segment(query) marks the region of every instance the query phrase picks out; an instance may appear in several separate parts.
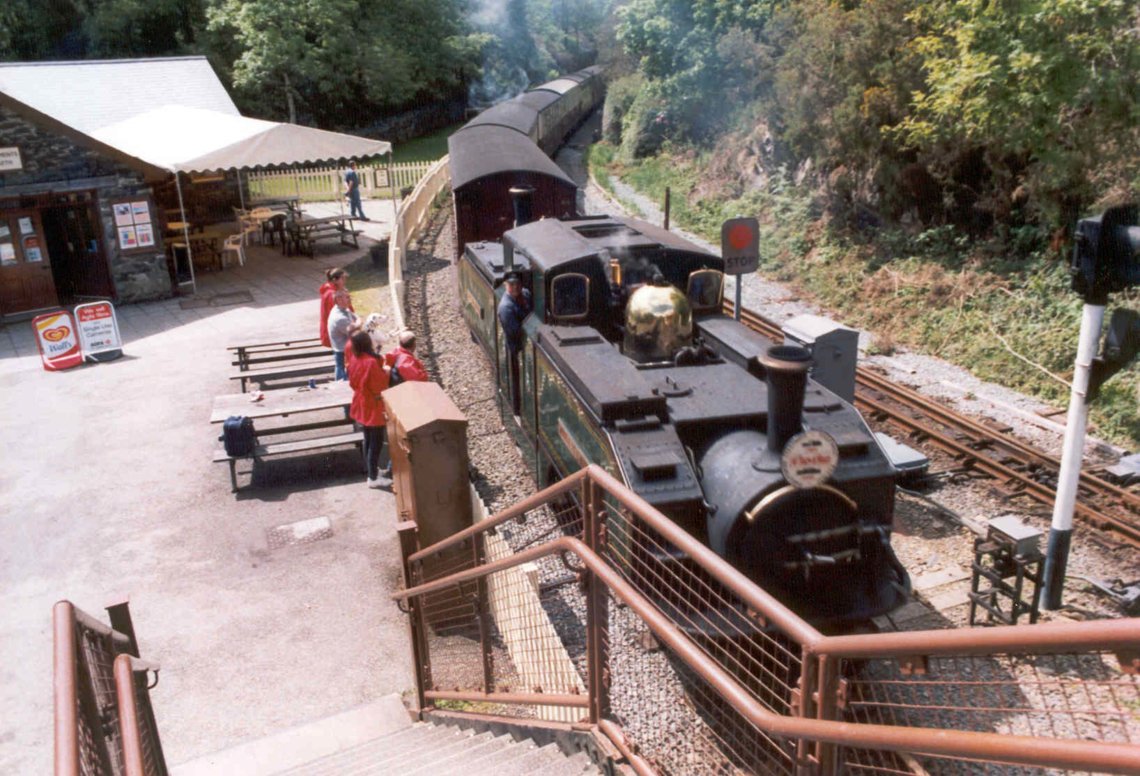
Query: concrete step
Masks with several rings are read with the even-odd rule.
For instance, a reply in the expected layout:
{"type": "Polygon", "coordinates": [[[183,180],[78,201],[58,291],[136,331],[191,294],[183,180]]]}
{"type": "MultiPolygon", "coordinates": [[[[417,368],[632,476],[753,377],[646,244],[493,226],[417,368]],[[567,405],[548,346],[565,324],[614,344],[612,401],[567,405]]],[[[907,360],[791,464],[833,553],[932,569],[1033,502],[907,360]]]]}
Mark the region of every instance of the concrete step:
{"type": "Polygon", "coordinates": [[[423,723],[417,723],[409,728],[386,735],[309,763],[279,775],[290,776],[304,774],[308,776],[343,776],[362,767],[368,767],[377,762],[396,761],[426,749],[432,749],[454,738],[454,732],[448,729],[423,723]]]}
{"type": "Polygon", "coordinates": [[[401,770],[401,776],[424,776],[444,773],[467,774],[472,764],[509,746],[511,737],[496,737],[491,733],[482,733],[471,737],[458,746],[449,747],[446,751],[426,751],[416,764],[401,770]]]}
{"type": "Polygon", "coordinates": [[[252,776],[381,776],[389,773],[404,776],[575,776],[579,774],[600,774],[584,753],[567,758],[555,744],[539,747],[530,739],[518,741],[508,734],[479,733],[443,724],[412,723],[398,696],[393,695],[371,704],[171,768],[172,776],[202,776],[231,773],[252,776]]]}
{"type": "Polygon", "coordinates": [[[242,774],[246,776],[270,776],[307,763],[364,745],[389,734],[411,728],[412,722],[399,696],[392,694],[367,705],[296,727],[174,766],[170,770],[172,776],[215,776],[219,774],[242,774]]]}
{"type": "Polygon", "coordinates": [[[468,776],[501,776],[505,774],[545,774],[558,765],[567,758],[555,743],[539,748],[528,740],[522,743],[528,743],[532,746],[519,754],[509,765],[509,769],[505,767],[500,768],[491,763],[486,763],[477,771],[470,772],[468,776]]]}

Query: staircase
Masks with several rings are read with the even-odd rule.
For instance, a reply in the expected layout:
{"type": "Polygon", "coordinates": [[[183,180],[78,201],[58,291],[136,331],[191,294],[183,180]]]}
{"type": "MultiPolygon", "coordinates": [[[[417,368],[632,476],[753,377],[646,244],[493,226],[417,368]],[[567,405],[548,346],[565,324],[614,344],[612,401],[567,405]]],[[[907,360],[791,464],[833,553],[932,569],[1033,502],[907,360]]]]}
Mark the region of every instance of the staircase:
{"type": "Polygon", "coordinates": [[[512,735],[475,731],[441,723],[413,723],[398,695],[390,695],[364,707],[329,717],[173,767],[172,776],[216,776],[220,774],[241,774],[245,776],[381,776],[385,774],[448,776],[520,776],[531,774],[546,776],[598,775],[602,773],[584,751],[568,756],[555,742],[540,746],[530,739],[516,740],[512,735]]]}
{"type": "Polygon", "coordinates": [[[391,733],[359,746],[281,773],[280,776],[368,776],[388,774],[411,776],[418,774],[477,776],[521,776],[532,774],[547,776],[564,776],[601,773],[584,752],[567,757],[555,743],[540,747],[530,740],[516,741],[509,735],[496,736],[490,732],[480,733],[445,725],[417,723],[404,730],[391,733]]]}

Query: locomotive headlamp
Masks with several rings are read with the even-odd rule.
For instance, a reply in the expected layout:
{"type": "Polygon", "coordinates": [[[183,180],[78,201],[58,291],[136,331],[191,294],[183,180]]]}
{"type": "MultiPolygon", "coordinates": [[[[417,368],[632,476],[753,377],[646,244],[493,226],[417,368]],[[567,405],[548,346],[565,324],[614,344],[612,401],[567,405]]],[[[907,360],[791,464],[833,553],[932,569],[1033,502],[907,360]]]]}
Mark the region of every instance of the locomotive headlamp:
{"type": "Polygon", "coordinates": [[[1103,214],[1079,221],[1076,229],[1071,267],[1072,289],[1091,303],[1103,304],[1108,294],[1136,285],[1140,282],[1140,222],[1137,205],[1131,204],[1108,209],[1103,214]]]}

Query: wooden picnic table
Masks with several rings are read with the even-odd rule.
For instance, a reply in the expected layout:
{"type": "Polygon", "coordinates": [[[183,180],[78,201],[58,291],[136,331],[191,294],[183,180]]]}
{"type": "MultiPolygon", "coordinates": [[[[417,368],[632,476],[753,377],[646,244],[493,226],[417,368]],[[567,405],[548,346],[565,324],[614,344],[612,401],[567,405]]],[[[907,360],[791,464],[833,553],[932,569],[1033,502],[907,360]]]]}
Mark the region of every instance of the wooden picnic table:
{"type": "Polygon", "coordinates": [[[238,491],[236,464],[241,459],[257,460],[276,455],[322,451],[335,447],[349,445],[362,446],[362,436],[348,416],[353,394],[347,381],[338,381],[311,388],[307,387],[262,391],[259,401],[250,401],[255,394],[226,394],[215,398],[209,421],[216,426],[232,416],[244,416],[254,420],[254,449],[248,455],[230,456],[223,445],[216,449],[212,458],[215,463],[228,463],[232,492],[238,491]],[[340,409],[343,413],[337,417],[312,420],[310,413],[340,409]],[[268,425],[258,422],[272,419],[290,419],[268,425]],[[284,439],[281,435],[295,436],[304,433],[302,438],[284,439]]]}
{"type": "Polygon", "coordinates": [[[232,393],[215,397],[210,419],[211,424],[223,423],[229,416],[242,415],[255,419],[282,417],[337,408],[348,408],[351,404],[353,393],[347,381],[335,381],[320,384],[315,388],[307,387],[278,389],[261,392],[261,400],[254,402],[249,399],[256,394],[246,393],[232,393]]]}
{"type": "MultiPolygon", "coordinates": [[[[199,232],[190,232],[190,244],[195,260],[207,260],[206,269],[221,269],[221,244],[227,236],[225,232],[214,229],[200,229],[199,232]]],[[[170,244],[172,248],[185,249],[186,245],[185,239],[175,239],[170,244]]]]}
{"type": "Polygon", "coordinates": [[[313,218],[295,219],[287,225],[297,252],[304,252],[313,258],[315,241],[335,237],[339,238],[340,243],[347,246],[347,239],[351,239],[353,247],[359,247],[357,237],[361,232],[354,228],[355,217],[340,215],[313,218]]]}

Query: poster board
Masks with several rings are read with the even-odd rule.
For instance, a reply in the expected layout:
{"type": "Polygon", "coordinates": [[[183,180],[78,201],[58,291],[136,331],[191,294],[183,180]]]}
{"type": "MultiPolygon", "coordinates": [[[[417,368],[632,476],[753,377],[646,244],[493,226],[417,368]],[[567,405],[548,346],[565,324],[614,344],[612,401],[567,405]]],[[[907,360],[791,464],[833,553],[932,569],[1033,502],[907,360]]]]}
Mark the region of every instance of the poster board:
{"type": "Polygon", "coordinates": [[[145,198],[117,201],[111,203],[117,239],[122,253],[152,248],[156,242],[153,219],[149,200],[145,198]]]}
{"type": "Polygon", "coordinates": [[[57,371],[74,367],[80,365],[83,360],[75,324],[71,313],[61,310],[37,316],[33,319],[32,323],[44,370],[49,371],[57,371]]]}
{"type": "Polygon", "coordinates": [[[113,360],[122,356],[122,343],[113,306],[110,302],[101,301],[79,305],[75,308],[75,314],[82,354],[85,360],[90,361],[103,362],[113,360]]]}

